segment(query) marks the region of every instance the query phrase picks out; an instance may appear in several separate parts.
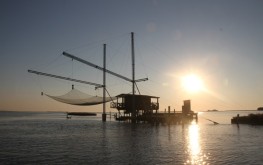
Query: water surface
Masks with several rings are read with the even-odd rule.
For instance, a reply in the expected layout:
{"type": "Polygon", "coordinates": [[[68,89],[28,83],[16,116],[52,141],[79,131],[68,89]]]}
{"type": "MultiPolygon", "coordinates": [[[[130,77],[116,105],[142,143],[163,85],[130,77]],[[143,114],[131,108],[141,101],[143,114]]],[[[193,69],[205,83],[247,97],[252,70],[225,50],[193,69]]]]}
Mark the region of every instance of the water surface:
{"type": "MultiPolygon", "coordinates": [[[[199,123],[187,125],[163,125],[135,124],[110,121],[103,123],[100,116],[94,117],[77,117],[67,120],[64,113],[58,113],[44,112],[40,113],[30,112],[0,112],[0,164],[262,164],[263,160],[263,138],[263,126],[238,125],[231,125],[229,120],[222,120],[234,116],[237,112],[205,112],[199,115],[199,123]],[[217,120],[220,124],[214,125],[206,119],[217,120]]],[[[238,113],[242,115],[243,111],[238,113]]]]}

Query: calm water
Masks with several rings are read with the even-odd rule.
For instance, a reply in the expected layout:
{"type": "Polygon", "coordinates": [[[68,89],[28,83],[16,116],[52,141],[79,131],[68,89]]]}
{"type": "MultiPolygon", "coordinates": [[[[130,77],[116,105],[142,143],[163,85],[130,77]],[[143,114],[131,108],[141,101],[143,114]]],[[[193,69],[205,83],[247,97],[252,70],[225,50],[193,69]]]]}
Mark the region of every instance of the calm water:
{"type": "Polygon", "coordinates": [[[65,114],[61,113],[7,112],[0,112],[0,164],[223,164],[263,164],[263,126],[235,125],[230,125],[230,118],[238,113],[241,115],[251,113],[256,113],[256,111],[245,112],[232,111],[230,112],[206,112],[199,114],[199,124],[183,125],[163,125],[155,126],[147,124],[138,124],[122,123],[113,121],[101,122],[101,116],[95,117],[74,117],[69,120],[65,119],[65,114]],[[214,120],[220,123],[219,125],[214,125],[206,119],[214,120]]]}

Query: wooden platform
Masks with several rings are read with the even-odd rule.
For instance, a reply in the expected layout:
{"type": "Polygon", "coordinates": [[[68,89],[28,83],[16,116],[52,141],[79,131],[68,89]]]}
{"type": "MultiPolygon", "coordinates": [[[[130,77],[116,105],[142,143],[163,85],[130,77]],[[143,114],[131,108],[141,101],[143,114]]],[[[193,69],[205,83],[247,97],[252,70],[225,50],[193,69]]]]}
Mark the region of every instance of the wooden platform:
{"type": "Polygon", "coordinates": [[[259,125],[263,125],[263,114],[250,114],[247,116],[241,116],[237,115],[237,116],[232,118],[231,121],[232,124],[244,124],[259,125]]]}
{"type": "MultiPolygon", "coordinates": [[[[138,115],[135,119],[137,123],[141,123],[141,122],[145,123],[160,124],[158,123],[165,124],[179,124],[190,123],[193,121],[198,121],[198,117],[197,113],[190,113],[186,115],[182,113],[155,113],[151,114],[148,114],[138,115]]],[[[116,120],[119,121],[128,121],[128,122],[132,120],[132,117],[130,116],[116,116],[116,120]]]]}

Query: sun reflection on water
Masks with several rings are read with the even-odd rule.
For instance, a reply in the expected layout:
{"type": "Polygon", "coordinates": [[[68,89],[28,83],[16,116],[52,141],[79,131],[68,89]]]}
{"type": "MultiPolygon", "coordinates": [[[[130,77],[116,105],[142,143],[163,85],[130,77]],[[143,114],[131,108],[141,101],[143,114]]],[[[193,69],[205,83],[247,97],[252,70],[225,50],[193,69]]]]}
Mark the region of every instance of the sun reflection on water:
{"type": "Polygon", "coordinates": [[[187,144],[188,144],[187,148],[188,158],[185,164],[210,164],[206,162],[208,159],[208,155],[207,155],[203,153],[202,154],[202,150],[200,145],[199,132],[199,127],[196,123],[192,123],[188,128],[188,133],[186,137],[187,139],[187,144]]]}

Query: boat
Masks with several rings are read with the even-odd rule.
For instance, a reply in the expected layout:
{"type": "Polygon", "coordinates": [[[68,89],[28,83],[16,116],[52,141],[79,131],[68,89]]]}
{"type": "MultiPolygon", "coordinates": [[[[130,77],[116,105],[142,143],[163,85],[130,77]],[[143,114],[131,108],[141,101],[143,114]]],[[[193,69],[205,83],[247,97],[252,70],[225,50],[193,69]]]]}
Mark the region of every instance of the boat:
{"type": "Polygon", "coordinates": [[[84,112],[67,112],[67,117],[68,115],[75,116],[96,116],[97,114],[96,113],[84,112]]]}

